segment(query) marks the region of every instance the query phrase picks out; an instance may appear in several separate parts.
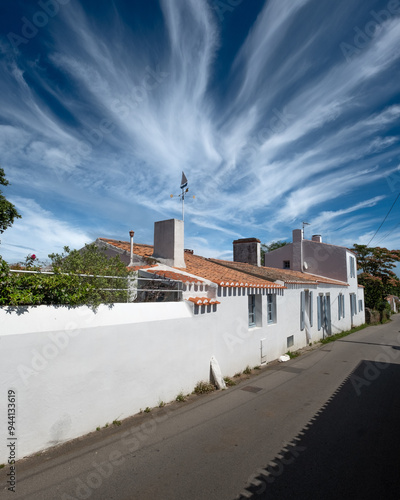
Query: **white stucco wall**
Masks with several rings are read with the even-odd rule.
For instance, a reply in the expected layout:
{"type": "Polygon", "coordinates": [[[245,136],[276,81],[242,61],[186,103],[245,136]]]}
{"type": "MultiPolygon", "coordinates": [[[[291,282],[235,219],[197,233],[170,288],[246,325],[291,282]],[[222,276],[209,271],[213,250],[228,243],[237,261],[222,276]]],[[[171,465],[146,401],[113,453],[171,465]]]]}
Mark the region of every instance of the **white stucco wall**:
{"type": "MultiPolygon", "coordinates": [[[[71,308],[43,306],[23,308],[13,311],[0,307],[0,394],[4,395],[0,408],[6,408],[6,394],[9,389],[15,390],[17,397],[16,432],[19,458],[92,431],[116,419],[123,419],[143,409],[173,400],[182,390],[184,394],[191,392],[199,380],[209,380],[211,356],[217,358],[224,376],[232,376],[248,365],[252,367],[275,359],[287,351],[287,336],[294,335],[293,351],[307,345],[306,332],[300,330],[300,286],[277,293],[277,323],[267,325],[267,295],[261,294],[258,327],[249,328],[247,292],[224,288],[217,298],[222,303],[215,307],[200,307],[197,312],[189,302],[116,304],[111,308],[101,305],[95,313],[87,307],[71,308]]],[[[339,290],[332,291],[332,321],[335,330],[350,328],[350,310],[347,302],[346,319],[336,324],[335,298],[339,290]]],[[[312,341],[319,339],[323,333],[317,331],[316,295],[322,290],[313,289],[314,311],[312,341]]],[[[0,418],[0,442],[7,442],[6,412],[2,411],[0,418]]],[[[5,447],[0,447],[0,464],[7,460],[5,447]]]]}

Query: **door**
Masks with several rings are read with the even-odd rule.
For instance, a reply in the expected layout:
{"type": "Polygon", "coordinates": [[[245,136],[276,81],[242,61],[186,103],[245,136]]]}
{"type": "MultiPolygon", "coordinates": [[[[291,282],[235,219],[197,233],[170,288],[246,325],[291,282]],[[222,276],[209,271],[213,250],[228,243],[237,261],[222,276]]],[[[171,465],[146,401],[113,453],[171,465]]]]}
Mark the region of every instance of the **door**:
{"type": "Polygon", "coordinates": [[[330,296],[326,294],[323,298],[323,315],[322,313],[323,319],[323,327],[324,333],[328,336],[332,335],[331,334],[331,311],[330,296]]]}

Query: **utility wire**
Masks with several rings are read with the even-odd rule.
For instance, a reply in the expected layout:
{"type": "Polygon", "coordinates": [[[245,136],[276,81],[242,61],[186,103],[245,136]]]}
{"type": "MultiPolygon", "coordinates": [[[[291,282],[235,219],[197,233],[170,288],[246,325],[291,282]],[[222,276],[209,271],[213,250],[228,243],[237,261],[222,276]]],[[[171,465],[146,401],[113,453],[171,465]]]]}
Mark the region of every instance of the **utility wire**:
{"type": "Polygon", "coordinates": [[[398,225],[397,223],[395,227],[394,225],[394,228],[389,231],[379,240],[377,244],[381,243],[383,241],[399,226],[400,226],[400,223],[398,223],[398,225]]]}
{"type": "Polygon", "coordinates": [[[384,219],[379,227],[373,236],[368,243],[367,246],[368,247],[373,239],[374,239],[376,235],[379,231],[383,225],[393,208],[397,201],[400,196],[400,192],[399,192],[395,200],[390,209],[386,215],[384,219]]]}

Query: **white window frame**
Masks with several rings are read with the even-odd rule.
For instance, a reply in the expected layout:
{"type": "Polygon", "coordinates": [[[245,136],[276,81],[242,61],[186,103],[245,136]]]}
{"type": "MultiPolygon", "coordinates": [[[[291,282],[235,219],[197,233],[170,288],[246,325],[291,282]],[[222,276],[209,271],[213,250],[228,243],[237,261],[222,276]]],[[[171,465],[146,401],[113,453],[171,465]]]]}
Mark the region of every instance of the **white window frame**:
{"type": "Polygon", "coordinates": [[[345,318],[345,304],[344,295],[343,293],[339,293],[338,300],[338,318],[339,320],[343,318],[345,318]]]}
{"type": "Polygon", "coordinates": [[[355,258],[352,256],[350,256],[350,278],[354,278],[356,277],[355,264],[355,258]]]}
{"type": "Polygon", "coordinates": [[[357,315],[357,298],[355,293],[351,293],[350,296],[350,302],[351,312],[351,316],[353,316],[357,315]]]}
{"type": "Polygon", "coordinates": [[[256,326],[256,305],[255,294],[249,294],[248,297],[248,322],[249,328],[252,328],[256,326]]]}
{"type": "Polygon", "coordinates": [[[276,303],[276,295],[274,294],[267,294],[267,323],[269,324],[273,324],[277,322],[276,303]]]}
{"type": "Polygon", "coordinates": [[[317,297],[317,308],[318,326],[318,331],[320,331],[322,327],[323,308],[323,295],[321,294],[320,293],[317,297]]]}

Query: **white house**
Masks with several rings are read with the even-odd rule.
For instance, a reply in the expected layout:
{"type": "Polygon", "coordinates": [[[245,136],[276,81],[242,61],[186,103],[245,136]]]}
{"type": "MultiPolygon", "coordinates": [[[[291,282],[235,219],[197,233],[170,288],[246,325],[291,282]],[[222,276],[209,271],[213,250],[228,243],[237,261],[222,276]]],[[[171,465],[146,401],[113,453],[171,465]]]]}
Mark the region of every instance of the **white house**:
{"type": "MultiPolygon", "coordinates": [[[[216,359],[224,376],[232,376],[248,366],[252,367],[270,362],[289,350],[293,351],[321,338],[364,322],[363,289],[357,286],[355,258],[348,250],[316,242],[319,247],[313,264],[307,251],[299,257],[296,249],[284,248],[286,261],[303,262],[303,269],[283,269],[260,266],[259,239],[238,240],[234,242],[234,261],[206,259],[184,248],[183,222],[174,219],[155,223],[154,246],[101,238],[96,241],[111,255],[118,255],[136,274],[136,292],[141,294],[147,279],[167,279],[176,284],[163,302],[130,302],[91,309],[85,306],[72,308],[45,306],[16,308],[0,307],[0,364],[1,368],[0,391],[5,394],[12,389],[18,396],[18,458],[31,454],[90,432],[116,419],[123,419],[145,408],[173,400],[180,392],[186,394],[192,391],[198,381],[209,379],[211,358],[216,359]],[[335,267],[326,261],[334,259],[335,267]],[[310,266],[305,273],[305,260],[310,266]]],[[[0,427],[0,441],[7,442],[7,425],[0,427]]],[[[8,461],[3,447],[0,463],[8,461]]]]}
{"type": "Polygon", "coordinates": [[[340,281],[346,285],[346,291],[339,292],[337,296],[327,291],[318,293],[318,310],[324,317],[321,321],[331,320],[331,326],[327,330],[332,331],[348,329],[353,326],[357,326],[365,322],[364,301],[364,288],[358,285],[356,256],[353,252],[344,247],[323,243],[321,235],[314,235],[311,240],[304,240],[302,230],[298,229],[293,231],[293,242],[265,254],[264,265],[270,267],[295,270],[307,275],[315,276],[318,280],[321,277],[340,281]],[[335,315],[339,323],[334,322],[335,315]]]}

